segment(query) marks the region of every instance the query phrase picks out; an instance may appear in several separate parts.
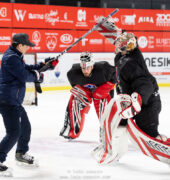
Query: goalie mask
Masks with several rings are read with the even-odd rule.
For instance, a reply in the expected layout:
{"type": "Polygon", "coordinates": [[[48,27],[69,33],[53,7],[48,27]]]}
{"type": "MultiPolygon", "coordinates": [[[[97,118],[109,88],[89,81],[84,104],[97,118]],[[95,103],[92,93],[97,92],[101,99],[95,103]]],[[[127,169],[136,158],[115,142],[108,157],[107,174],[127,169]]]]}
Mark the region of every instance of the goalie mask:
{"type": "Polygon", "coordinates": [[[84,69],[90,66],[93,66],[94,64],[93,57],[91,53],[87,52],[83,52],[82,54],[81,52],[80,58],[81,64],[80,62],[81,68],[83,68],[84,69]]]}
{"type": "Polygon", "coordinates": [[[125,32],[123,33],[116,39],[115,46],[115,52],[116,54],[120,52],[126,51],[128,52],[132,51],[136,48],[137,44],[136,38],[135,37],[133,33],[129,33],[125,32]]]}

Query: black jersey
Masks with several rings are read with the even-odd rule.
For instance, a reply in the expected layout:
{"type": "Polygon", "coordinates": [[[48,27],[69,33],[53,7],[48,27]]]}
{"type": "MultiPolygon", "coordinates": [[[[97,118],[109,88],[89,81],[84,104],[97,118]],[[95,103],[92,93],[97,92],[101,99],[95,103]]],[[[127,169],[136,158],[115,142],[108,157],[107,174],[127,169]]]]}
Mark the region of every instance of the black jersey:
{"type": "Polygon", "coordinates": [[[146,65],[143,57],[142,54],[138,48],[135,49],[135,50],[130,53],[125,55],[117,54],[115,58],[116,71],[117,79],[119,86],[120,93],[123,93],[131,95],[133,92],[137,92],[141,95],[143,104],[147,104],[149,99],[152,95],[154,93],[158,91],[158,86],[156,80],[150,73],[146,65]]]}
{"type": "Polygon", "coordinates": [[[73,64],[72,68],[68,71],[67,76],[69,81],[71,85],[71,86],[80,85],[89,89],[93,89],[92,90],[107,82],[108,81],[113,82],[111,83],[116,83],[115,71],[115,67],[111,65],[107,62],[105,61],[101,61],[103,62],[97,62],[95,63],[91,74],[89,77],[85,77],[82,72],[80,65],[81,64],[73,64]]]}

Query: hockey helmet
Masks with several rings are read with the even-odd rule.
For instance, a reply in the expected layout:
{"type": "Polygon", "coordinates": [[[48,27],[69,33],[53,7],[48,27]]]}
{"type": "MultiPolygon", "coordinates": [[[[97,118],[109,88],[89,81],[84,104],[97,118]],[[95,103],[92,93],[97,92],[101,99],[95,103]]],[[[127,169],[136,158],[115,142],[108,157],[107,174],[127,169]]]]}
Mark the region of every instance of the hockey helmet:
{"type": "Polygon", "coordinates": [[[118,36],[115,42],[115,52],[116,54],[120,52],[125,51],[129,52],[134,50],[136,48],[137,44],[136,38],[133,33],[129,33],[125,32],[121,34],[119,35],[121,36],[118,36]]]}
{"type": "Polygon", "coordinates": [[[80,64],[82,68],[86,68],[90,66],[93,66],[94,65],[93,56],[91,53],[87,52],[82,52],[80,56],[80,59],[81,63],[80,64]]]}

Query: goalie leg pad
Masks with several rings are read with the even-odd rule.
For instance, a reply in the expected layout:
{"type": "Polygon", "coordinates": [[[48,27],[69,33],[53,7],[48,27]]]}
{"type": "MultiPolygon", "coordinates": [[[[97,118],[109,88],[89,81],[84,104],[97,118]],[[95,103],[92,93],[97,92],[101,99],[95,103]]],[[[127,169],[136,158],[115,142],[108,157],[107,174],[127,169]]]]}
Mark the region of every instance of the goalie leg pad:
{"type": "MultiPolygon", "coordinates": [[[[97,152],[92,154],[98,154],[95,156],[94,156],[97,161],[101,164],[109,163],[112,162],[121,157],[121,153],[118,151],[122,148],[112,148],[113,144],[113,140],[115,137],[115,144],[118,140],[117,138],[116,140],[118,129],[119,124],[121,120],[121,119],[120,115],[119,115],[122,110],[122,104],[124,101],[123,99],[122,101],[122,96],[118,96],[117,100],[113,99],[107,104],[104,112],[101,119],[101,128],[103,128],[103,135],[101,145],[94,151],[97,152]],[[97,156],[97,158],[95,157],[97,156]]],[[[124,154],[122,151],[122,155],[124,154]]],[[[127,137],[126,140],[124,141],[127,141],[127,137]]],[[[127,147],[127,144],[126,145],[127,147]]]]}
{"type": "Polygon", "coordinates": [[[161,141],[155,138],[151,137],[140,130],[132,119],[128,119],[128,128],[127,126],[128,133],[130,137],[130,138],[135,145],[137,145],[144,154],[154,159],[170,165],[170,143],[161,141]]]}
{"type": "Polygon", "coordinates": [[[96,113],[99,119],[100,121],[101,119],[101,117],[104,112],[105,108],[105,107],[109,102],[111,98],[110,95],[108,97],[103,99],[99,99],[93,98],[94,105],[96,113]]]}
{"type": "Polygon", "coordinates": [[[120,126],[114,134],[112,138],[112,151],[106,151],[103,145],[101,144],[92,151],[92,155],[96,161],[100,164],[110,164],[117,163],[118,160],[127,152],[128,148],[128,140],[127,131],[126,127],[120,126]]]}
{"type": "Polygon", "coordinates": [[[60,133],[60,135],[64,137],[69,139],[73,139],[78,137],[82,131],[84,125],[85,115],[86,114],[88,113],[90,109],[90,105],[86,105],[82,102],[76,97],[73,96],[75,95],[71,95],[68,106],[67,107],[65,117],[64,126],[60,133]]]}

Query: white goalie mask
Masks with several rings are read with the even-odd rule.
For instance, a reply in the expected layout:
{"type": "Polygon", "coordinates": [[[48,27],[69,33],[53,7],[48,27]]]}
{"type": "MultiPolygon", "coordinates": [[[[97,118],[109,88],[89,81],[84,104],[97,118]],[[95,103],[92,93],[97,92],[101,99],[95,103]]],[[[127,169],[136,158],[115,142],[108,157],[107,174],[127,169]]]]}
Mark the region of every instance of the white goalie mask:
{"type": "Polygon", "coordinates": [[[81,68],[83,68],[84,69],[90,66],[93,66],[94,65],[93,56],[91,53],[87,52],[82,52],[80,56],[80,58],[81,64],[80,62],[81,68]]]}
{"type": "Polygon", "coordinates": [[[118,36],[115,42],[115,52],[116,54],[120,52],[125,51],[129,52],[134,50],[136,48],[137,44],[136,38],[133,33],[129,33],[125,32],[121,34],[119,35],[121,36],[118,36]]]}

